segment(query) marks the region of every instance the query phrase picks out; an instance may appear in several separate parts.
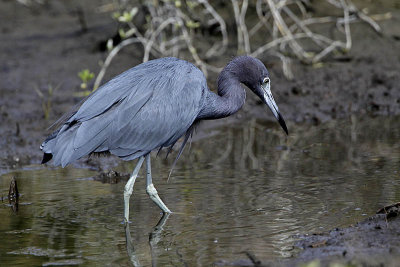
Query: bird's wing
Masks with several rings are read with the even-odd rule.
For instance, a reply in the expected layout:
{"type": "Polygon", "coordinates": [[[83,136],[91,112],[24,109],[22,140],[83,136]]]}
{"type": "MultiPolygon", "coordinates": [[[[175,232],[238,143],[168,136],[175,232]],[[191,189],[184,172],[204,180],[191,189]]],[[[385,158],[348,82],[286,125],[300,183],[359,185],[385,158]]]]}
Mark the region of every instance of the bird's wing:
{"type": "Polygon", "coordinates": [[[178,65],[162,74],[157,75],[151,80],[146,81],[146,87],[154,89],[151,96],[141,108],[139,112],[136,111],[136,106],[130,106],[131,99],[127,98],[122,102],[116,118],[112,123],[112,135],[107,146],[101,149],[107,148],[112,153],[119,156],[124,159],[129,160],[145,154],[158,147],[171,145],[185,133],[193,123],[200,111],[203,105],[203,96],[204,92],[207,88],[204,76],[199,70],[192,65],[187,63],[183,66],[178,65]]]}
{"type": "Polygon", "coordinates": [[[207,88],[205,79],[201,71],[188,62],[175,59],[163,59],[144,63],[118,76],[94,92],[82,105],[78,110],[61,128],[54,140],[50,140],[47,144],[52,144],[52,148],[46,148],[45,142],[43,151],[54,154],[54,164],[63,166],[75,160],[92,152],[108,151],[127,160],[143,155],[158,147],[171,144],[181,137],[192,124],[202,107],[204,90],[207,88]]]}
{"type": "Polygon", "coordinates": [[[128,98],[134,98],[150,92],[152,88],[148,88],[141,86],[152,74],[151,68],[151,64],[144,63],[128,70],[117,76],[99,88],[90,95],[80,107],[76,113],[69,121],[75,120],[82,121],[86,121],[104,113],[114,105],[118,104],[122,100],[128,98]]]}

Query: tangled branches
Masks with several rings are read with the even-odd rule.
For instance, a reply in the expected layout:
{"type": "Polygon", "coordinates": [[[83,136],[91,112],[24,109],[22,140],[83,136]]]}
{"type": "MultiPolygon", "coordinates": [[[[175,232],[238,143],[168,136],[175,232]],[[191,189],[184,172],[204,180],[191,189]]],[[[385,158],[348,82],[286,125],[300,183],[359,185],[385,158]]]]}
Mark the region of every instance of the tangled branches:
{"type": "Polygon", "coordinates": [[[220,68],[210,64],[213,58],[218,57],[226,53],[229,47],[230,54],[246,54],[257,57],[267,54],[278,57],[282,61],[283,71],[286,77],[290,79],[293,77],[290,66],[291,59],[295,58],[307,64],[313,64],[319,62],[330,54],[336,52],[344,53],[350,50],[352,43],[350,24],[358,19],[367,23],[377,32],[381,32],[379,25],[369,16],[355,7],[350,0],[327,0],[319,2],[337,15],[318,17],[314,17],[310,11],[314,8],[308,0],[248,0],[214,1],[212,6],[208,0],[194,0],[190,1],[170,0],[143,1],[135,0],[123,1],[123,3],[117,9],[126,11],[115,12],[114,16],[121,24],[120,35],[124,40],[114,47],[110,40],[108,46],[110,51],[95,82],[94,89],[99,86],[106,70],[114,57],[123,48],[131,44],[140,43],[143,47],[143,62],[148,61],[150,56],[157,57],[173,56],[193,59],[206,75],[209,71],[219,72],[220,68]],[[328,34],[327,26],[334,27],[339,34],[328,34]],[[228,29],[228,25],[234,25],[228,29]]]}

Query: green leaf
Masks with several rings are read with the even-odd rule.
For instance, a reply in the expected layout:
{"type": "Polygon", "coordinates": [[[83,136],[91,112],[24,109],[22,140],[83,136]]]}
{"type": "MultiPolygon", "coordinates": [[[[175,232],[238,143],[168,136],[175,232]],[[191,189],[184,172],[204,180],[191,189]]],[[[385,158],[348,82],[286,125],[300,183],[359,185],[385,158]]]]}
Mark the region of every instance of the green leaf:
{"type": "Polygon", "coordinates": [[[113,19],[117,19],[122,15],[118,12],[115,12],[113,14],[112,12],[112,17],[113,19]]]}
{"type": "Polygon", "coordinates": [[[195,22],[191,20],[187,21],[186,22],[186,26],[189,28],[196,28],[200,27],[201,23],[200,25],[200,22],[195,22]]]}
{"type": "Polygon", "coordinates": [[[124,11],[122,15],[118,17],[118,21],[128,23],[126,22],[131,22],[133,18],[137,13],[138,12],[138,8],[137,7],[133,7],[135,8],[132,8],[130,12],[124,11]]]}
{"type": "Polygon", "coordinates": [[[113,49],[113,40],[112,39],[108,39],[106,46],[107,46],[107,50],[109,51],[113,49]]]}
{"type": "Polygon", "coordinates": [[[126,38],[126,34],[124,30],[123,30],[121,27],[118,31],[119,34],[122,39],[125,39],[126,38]]]}
{"type": "Polygon", "coordinates": [[[81,71],[78,74],[79,77],[83,83],[87,83],[88,82],[92,79],[94,78],[94,73],[90,72],[89,69],[85,69],[81,71]]]}
{"type": "Polygon", "coordinates": [[[132,18],[137,14],[138,10],[138,9],[139,8],[135,7],[131,9],[130,14],[132,18]]]}

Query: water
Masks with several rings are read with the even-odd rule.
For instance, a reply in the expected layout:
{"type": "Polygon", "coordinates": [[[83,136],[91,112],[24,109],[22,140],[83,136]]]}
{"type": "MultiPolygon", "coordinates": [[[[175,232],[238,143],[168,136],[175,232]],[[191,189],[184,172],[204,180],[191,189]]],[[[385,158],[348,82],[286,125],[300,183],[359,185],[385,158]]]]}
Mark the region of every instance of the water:
{"type": "MultiPolygon", "coordinates": [[[[16,176],[21,194],[18,214],[14,213],[5,199],[0,206],[0,265],[45,265],[79,265],[92,266],[117,265],[130,266],[131,261],[147,266],[153,264],[159,266],[208,266],[221,259],[232,261],[245,258],[244,251],[250,251],[261,259],[290,256],[296,253],[292,248],[296,234],[325,231],[337,227],[347,226],[373,214],[380,206],[400,200],[400,118],[352,118],[330,122],[319,126],[289,125],[290,137],[286,138],[281,130],[274,124],[251,121],[238,125],[209,130],[210,137],[193,143],[190,150],[183,154],[169,182],[166,180],[173,158],[152,160],[154,181],[162,199],[174,213],[161,225],[162,229],[153,231],[161,216],[158,209],[145,194],[145,179],[138,179],[131,200],[131,217],[130,232],[135,252],[127,254],[123,223],[123,202],[122,195],[124,183],[106,184],[91,179],[97,172],[69,167],[64,169],[39,166],[30,166],[0,176],[1,196],[6,196],[11,177],[16,176]]],[[[116,169],[121,172],[130,172],[134,166],[132,162],[122,164],[116,169]]]]}

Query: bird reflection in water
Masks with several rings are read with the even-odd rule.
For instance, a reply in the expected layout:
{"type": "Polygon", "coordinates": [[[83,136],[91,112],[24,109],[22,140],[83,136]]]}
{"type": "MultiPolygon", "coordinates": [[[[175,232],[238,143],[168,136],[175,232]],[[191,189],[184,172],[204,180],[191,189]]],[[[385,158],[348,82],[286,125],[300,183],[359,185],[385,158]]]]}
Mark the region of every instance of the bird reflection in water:
{"type": "MultiPolygon", "coordinates": [[[[153,266],[157,266],[157,253],[156,253],[158,248],[157,246],[161,239],[161,235],[163,231],[165,225],[170,215],[170,213],[163,213],[163,215],[160,219],[157,224],[153,229],[153,230],[149,235],[149,244],[151,253],[152,265],[153,266]]],[[[136,254],[132,240],[130,231],[129,224],[125,224],[124,229],[125,227],[125,231],[126,243],[127,253],[131,262],[135,267],[142,266],[140,263],[138,256],[136,254]]]]}

